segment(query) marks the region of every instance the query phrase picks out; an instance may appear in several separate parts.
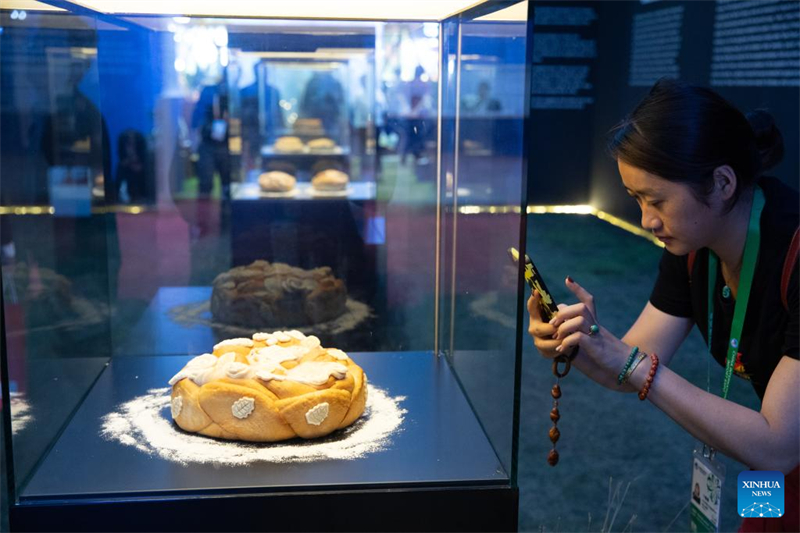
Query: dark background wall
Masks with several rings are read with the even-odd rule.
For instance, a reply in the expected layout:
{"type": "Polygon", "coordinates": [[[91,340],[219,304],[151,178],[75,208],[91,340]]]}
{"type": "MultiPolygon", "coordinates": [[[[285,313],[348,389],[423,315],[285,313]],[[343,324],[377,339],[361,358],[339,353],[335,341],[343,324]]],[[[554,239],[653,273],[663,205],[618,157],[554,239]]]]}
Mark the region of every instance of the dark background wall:
{"type": "Polygon", "coordinates": [[[529,163],[528,199],[530,204],[585,204],[589,199],[594,111],[596,105],[597,63],[598,57],[597,40],[599,28],[601,2],[540,2],[530,1],[529,20],[533,18],[533,61],[531,77],[531,143],[528,151],[529,163]]]}
{"type": "MultiPolygon", "coordinates": [[[[589,204],[635,222],[639,219],[638,209],[621,188],[615,162],[606,155],[607,132],[627,114],[648,91],[658,73],[695,84],[709,86],[743,111],[766,107],[773,115],[784,137],[786,152],[783,162],[769,172],[797,189],[800,173],[800,27],[800,3],[793,1],[739,4],[710,2],[629,1],[625,2],[532,2],[534,22],[534,50],[543,43],[541,34],[574,33],[587,40],[596,39],[595,57],[544,57],[538,65],[588,65],[585,83],[569,97],[582,100],[563,105],[561,109],[538,109],[535,80],[532,105],[533,133],[529,152],[530,162],[529,204],[589,204]],[[714,69],[715,23],[725,18],[726,27],[717,30],[717,47],[726,46],[738,69],[733,75],[725,75],[719,65],[714,69]],[[565,19],[571,26],[546,24],[555,18],[549,14],[544,20],[536,13],[553,7],[583,10],[584,15],[565,19]],[[634,32],[639,53],[632,73],[634,32]],[[587,9],[595,11],[596,19],[587,22],[587,9]],[[754,59],[748,59],[747,54],[762,54],[754,59]],[[739,13],[718,10],[731,7],[739,13]],[[568,105],[583,106],[575,109],[563,109],[568,105]]],[[[573,39],[564,41],[567,47],[575,48],[573,39]]]]}

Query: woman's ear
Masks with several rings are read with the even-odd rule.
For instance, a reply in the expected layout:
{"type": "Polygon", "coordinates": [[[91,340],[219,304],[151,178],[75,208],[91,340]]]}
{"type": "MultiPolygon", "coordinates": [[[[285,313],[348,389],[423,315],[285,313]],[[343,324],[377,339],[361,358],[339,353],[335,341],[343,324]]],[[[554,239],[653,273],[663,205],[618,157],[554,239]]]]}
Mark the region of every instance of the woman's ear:
{"type": "Polygon", "coordinates": [[[738,185],[737,177],[735,171],[728,165],[723,165],[714,169],[713,175],[715,187],[715,192],[719,193],[719,198],[724,202],[733,197],[738,185]]]}

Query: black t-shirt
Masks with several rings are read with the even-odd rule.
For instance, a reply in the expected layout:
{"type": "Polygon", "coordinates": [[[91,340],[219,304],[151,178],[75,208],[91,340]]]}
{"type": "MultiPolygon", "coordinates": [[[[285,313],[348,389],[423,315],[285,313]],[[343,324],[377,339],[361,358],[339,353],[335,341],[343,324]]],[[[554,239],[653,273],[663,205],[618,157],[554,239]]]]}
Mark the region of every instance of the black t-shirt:
{"type": "MultiPolygon", "coordinates": [[[[774,178],[764,177],[758,181],[765,195],[765,205],[761,217],[761,242],[738,354],[734,367],[734,374],[751,382],[758,396],[762,401],[769,380],[783,355],[798,359],[800,328],[798,313],[800,294],[797,265],[790,278],[787,296],[788,312],[781,301],[781,279],[785,259],[792,238],[798,226],[798,192],[774,178]]],[[[691,279],[688,272],[688,255],[676,256],[665,250],[660,263],[659,274],[649,301],[661,311],[674,316],[692,318],[708,345],[708,248],[703,248],[696,253],[691,279]]],[[[725,282],[718,262],[717,283],[714,292],[714,322],[711,354],[724,368],[736,300],[731,296],[725,298],[722,293],[725,282]]]]}

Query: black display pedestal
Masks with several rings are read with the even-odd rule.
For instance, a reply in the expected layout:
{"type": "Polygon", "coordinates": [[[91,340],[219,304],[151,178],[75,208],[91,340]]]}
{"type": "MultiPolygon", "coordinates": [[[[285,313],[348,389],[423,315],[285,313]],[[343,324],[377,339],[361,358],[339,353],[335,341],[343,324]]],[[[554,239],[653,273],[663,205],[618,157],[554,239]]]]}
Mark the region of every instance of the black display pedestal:
{"type": "Polygon", "coordinates": [[[11,507],[11,531],[517,531],[518,489],[509,487],[440,487],[349,491],[304,492],[277,494],[238,494],[234,496],[165,498],[112,501],[88,501],[11,507]]]}
{"type": "Polygon", "coordinates": [[[231,256],[233,266],[247,265],[256,260],[285,263],[295,267],[310,269],[326,266],[331,268],[335,276],[343,280],[350,295],[362,302],[377,291],[377,272],[381,267],[378,263],[377,244],[370,236],[372,220],[375,214],[375,192],[373,183],[356,183],[349,185],[350,194],[339,197],[313,197],[307,183],[298,184],[298,194],[291,198],[273,198],[260,196],[257,186],[250,184],[236,186],[231,204],[231,256]]]}
{"type": "Polygon", "coordinates": [[[372,352],[350,354],[364,369],[372,385],[395,397],[406,412],[402,424],[385,449],[354,460],[325,459],[308,462],[253,463],[242,466],[224,466],[194,463],[183,465],[100,437],[101,419],[119,405],[156,388],[165,388],[166,382],[190,357],[186,356],[114,357],[51,449],[44,457],[10,509],[11,531],[275,531],[494,531],[517,530],[518,492],[489,442],[444,358],[425,352],[372,352]]]}

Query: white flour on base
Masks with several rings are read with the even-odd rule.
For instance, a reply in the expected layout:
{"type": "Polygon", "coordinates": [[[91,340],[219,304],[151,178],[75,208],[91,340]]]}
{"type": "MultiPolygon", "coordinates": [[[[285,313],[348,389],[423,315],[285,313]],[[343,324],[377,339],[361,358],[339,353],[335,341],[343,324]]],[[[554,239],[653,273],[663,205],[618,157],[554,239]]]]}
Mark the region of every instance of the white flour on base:
{"type": "Polygon", "coordinates": [[[170,412],[170,388],[151,389],[147,394],[120,405],[116,411],[104,416],[101,433],[104,438],[135,447],[143,452],[183,464],[196,463],[236,466],[257,462],[304,462],[328,459],[356,459],[388,447],[391,435],[399,429],[406,411],[398,405],[405,397],[391,397],[384,391],[368,384],[368,399],[365,411],[361,418],[352,425],[323,438],[305,441],[297,439],[281,443],[250,443],[220,440],[182,431],[172,420],[170,412]]]}
{"type": "MultiPolygon", "coordinates": [[[[206,300],[172,307],[167,312],[171,319],[176,323],[185,327],[192,327],[197,325],[211,327],[221,335],[230,336],[249,337],[259,328],[245,327],[214,321],[210,311],[210,302],[206,300]]],[[[325,334],[334,335],[350,331],[367,319],[375,315],[370,307],[363,303],[348,298],[346,302],[346,311],[340,316],[330,321],[304,326],[285,324],[283,329],[295,329],[305,334],[325,334]]]]}

